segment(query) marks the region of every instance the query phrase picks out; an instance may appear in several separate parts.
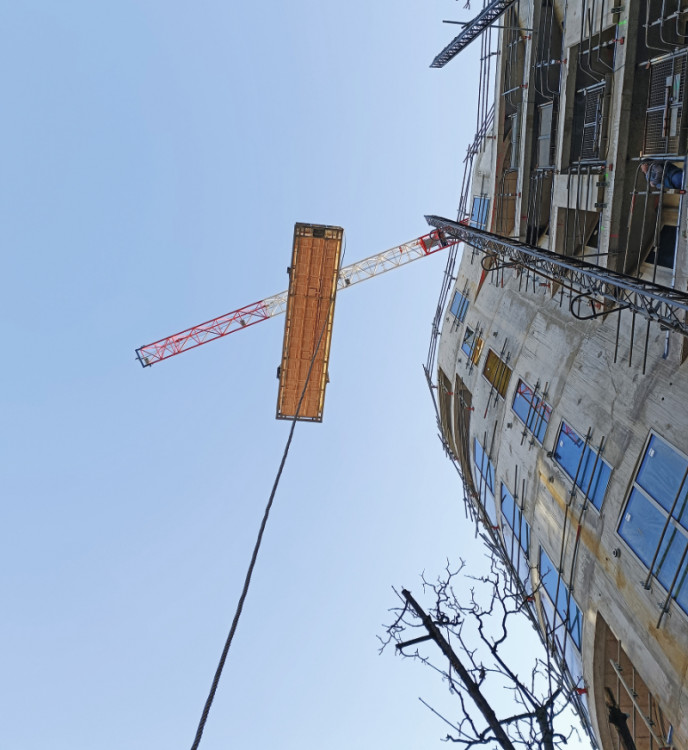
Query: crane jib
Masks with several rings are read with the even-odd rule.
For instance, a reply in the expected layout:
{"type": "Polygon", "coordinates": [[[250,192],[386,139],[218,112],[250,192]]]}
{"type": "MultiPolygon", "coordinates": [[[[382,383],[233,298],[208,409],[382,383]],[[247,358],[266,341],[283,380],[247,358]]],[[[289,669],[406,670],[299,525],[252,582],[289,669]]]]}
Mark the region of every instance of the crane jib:
{"type": "MultiPolygon", "coordinates": [[[[147,367],[260,322],[284,313],[286,309],[287,291],[280,293],[256,302],[139,348],[136,351],[136,357],[143,367],[147,367]]],[[[341,290],[435,253],[460,241],[437,228],[431,232],[409,242],[389,249],[340,269],[336,289],[341,290]]]]}

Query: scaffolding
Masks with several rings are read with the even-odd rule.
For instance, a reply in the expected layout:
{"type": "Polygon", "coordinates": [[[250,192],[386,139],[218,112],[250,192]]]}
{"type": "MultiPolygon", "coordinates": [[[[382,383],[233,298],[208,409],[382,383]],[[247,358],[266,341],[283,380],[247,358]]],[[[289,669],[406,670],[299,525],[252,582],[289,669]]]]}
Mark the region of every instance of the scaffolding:
{"type": "MultiPolygon", "coordinates": [[[[688,121],[684,111],[688,65],[688,0],[641,0],[634,6],[585,0],[577,3],[517,0],[503,8],[498,49],[492,151],[470,154],[484,173],[464,181],[456,222],[435,216],[425,217],[431,225],[472,247],[465,261],[482,263],[476,298],[483,282],[502,287],[513,274],[512,291],[538,293],[538,303],[567,308],[574,318],[588,322],[582,330],[588,333],[601,324],[600,337],[614,347],[613,359],[641,360],[643,374],[664,338],[664,359],[669,355],[669,342],[681,341],[681,361],[688,359],[688,294],[686,290],[685,234],[688,121]],[[487,221],[476,221],[475,203],[488,205],[487,221]],[[643,160],[654,169],[652,181],[643,160]]],[[[594,453],[590,478],[580,463],[571,470],[572,484],[565,503],[561,541],[555,539],[552,559],[558,569],[556,600],[563,585],[571,601],[579,575],[583,515],[591,504],[591,479],[604,460],[606,437],[590,429],[580,435],[582,445],[594,453]]],[[[513,564],[515,539],[501,539],[483,505],[482,479],[469,458],[477,425],[469,432],[470,402],[459,388],[458,374],[452,402],[460,418],[452,438],[454,462],[464,481],[464,493],[479,532],[494,549],[503,549],[513,564]]],[[[474,352],[483,333],[478,306],[458,341],[458,361],[441,360],[443,364],[469,376],[475,367],[474,352]]],[[[499,383],[509,360],[506,340],[502,352],[494,350],[487,404],[481,403],[478,418],[498,417],[499,383]]],[[[487,1],[483,10],[435,60],[432,67],[442,67],[484,30],[480,21],[499,4],[487,1]]],[[[436,362],[439,328],[451,288],[440,295],[425,372],[435,400],[433,377],[443,375],[436,362]]],[[[520,384],[520,396],[530,402],[520,440],[533,442],[526,425],[539,419],[534,415],[538,397],[544,404],[549,383],[520,384]]],[[[545,637],[566,651],[568,612],[556,614],[556,606],[545,637]]],[[[584,684],[573,680],[571,697],[592,736],[584,684]]],[[[677,580],[667,584],[668,596],[660,605],[658,628],[668,613],[677,580]]],[[[671,744],[666,731],[648,731],[649,748],[671,744]]],[[[491,425],[482,438],[488,460],[492,456],[491,425]]],[[[659,540],[646,585],[656,578],[656,559],[662,554],[659,540]]],[[[456,251],[445,277],[456,280],[456,251]]],[[[486,104],[479,98],[478,121],[485,122],[486,104]]],[[[450,359],[457,341],[451,336],[445,353],[450,359]]],[[[490,87],[481,77],[480,91],[490,87]]],[[[485,143],[482,133],[472,145],[485,143]]],[[[525,485],[520,505],[526,505],[525,485]]]]}

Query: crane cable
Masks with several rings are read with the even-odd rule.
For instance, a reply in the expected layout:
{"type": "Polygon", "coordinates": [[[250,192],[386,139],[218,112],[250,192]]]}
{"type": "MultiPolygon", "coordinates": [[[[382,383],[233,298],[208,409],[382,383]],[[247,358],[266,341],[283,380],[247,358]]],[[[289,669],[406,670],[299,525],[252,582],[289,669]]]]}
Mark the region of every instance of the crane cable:
{"type": "MultiPolygon", "coordinates": [[[[198,726],[191,750],[198,750],[211,706],[213,702],[230,647],[233,640],[248,592],[253,572],[272,505],[290,447],[299,415],[316,357],[320,347],[335,300],[336,292],[336,287],[330,298],[330,303],[326,317],[317,342],[313,356],[310,362],[305,381],[290,429],[281,460],[264,513],[242,590],[228,635],[226,640],[198,726]]],[[[342,255],[342,261],[345,253],[345,243],[342,255]]]]}

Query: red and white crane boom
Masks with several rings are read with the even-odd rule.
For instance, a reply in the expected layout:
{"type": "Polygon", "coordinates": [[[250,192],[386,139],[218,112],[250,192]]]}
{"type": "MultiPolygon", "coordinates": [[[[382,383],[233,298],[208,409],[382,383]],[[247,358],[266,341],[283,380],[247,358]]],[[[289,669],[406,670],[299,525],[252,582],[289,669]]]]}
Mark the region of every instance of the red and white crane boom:
{"type": "MultiPolygon", "coordinates": [[[[285,313],[288,293],[285,291],[200,324],[137,349],[136,354],[141,365],[146,367],[265,320],[285,313]]],[[[456,243],[455,239],[447,237],[441,230],[435,230],[430,233],[340,269],[337,286],[338,291],[416,260],[427,256],[456,243]]]]}

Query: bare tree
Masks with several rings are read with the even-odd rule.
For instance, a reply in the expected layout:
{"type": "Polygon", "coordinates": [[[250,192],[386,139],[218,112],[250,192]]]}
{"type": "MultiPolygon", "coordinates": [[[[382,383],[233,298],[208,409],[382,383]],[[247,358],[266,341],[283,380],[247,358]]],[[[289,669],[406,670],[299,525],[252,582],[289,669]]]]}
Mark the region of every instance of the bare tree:
{"type": "Polygon", "coordinates": [[[454,723],[431,707],[427,707],[453,728],[446,740],[462,745],[466,749],[483,746],[500,747],[506,750],[521,748],[537,748],[555,750],[564,746],[574,730],[570,723],[571,715],[562,716],[568,706],[571,695],[562,672],[552,655],[536,638],[531,639],[540,649],[523,660],[514,641],[523,639],[525,615],[533,627],[537,626],[532,600],[523,586],[514,585],[511,571],[505,570],[505,563],[493,555],[488,574],[477,578],[465,575],[463,560],[457,570],[452,571],[448,565],[443,575],[433,583],[422,577],[423,591],[430,608],[427,614],[410,592],[403,588],[399,593],[400,606],[391,610],[395,616],[394,622],[386,628],[380,652],[394,642],[397,653],[430,666],[441,674],[458,700],[459,718],[454,723]],[[432,640],[435,645],[419,651],[418,644],[432,640]],[[516,663],[527,661],[527,666],[516,663]]]}

